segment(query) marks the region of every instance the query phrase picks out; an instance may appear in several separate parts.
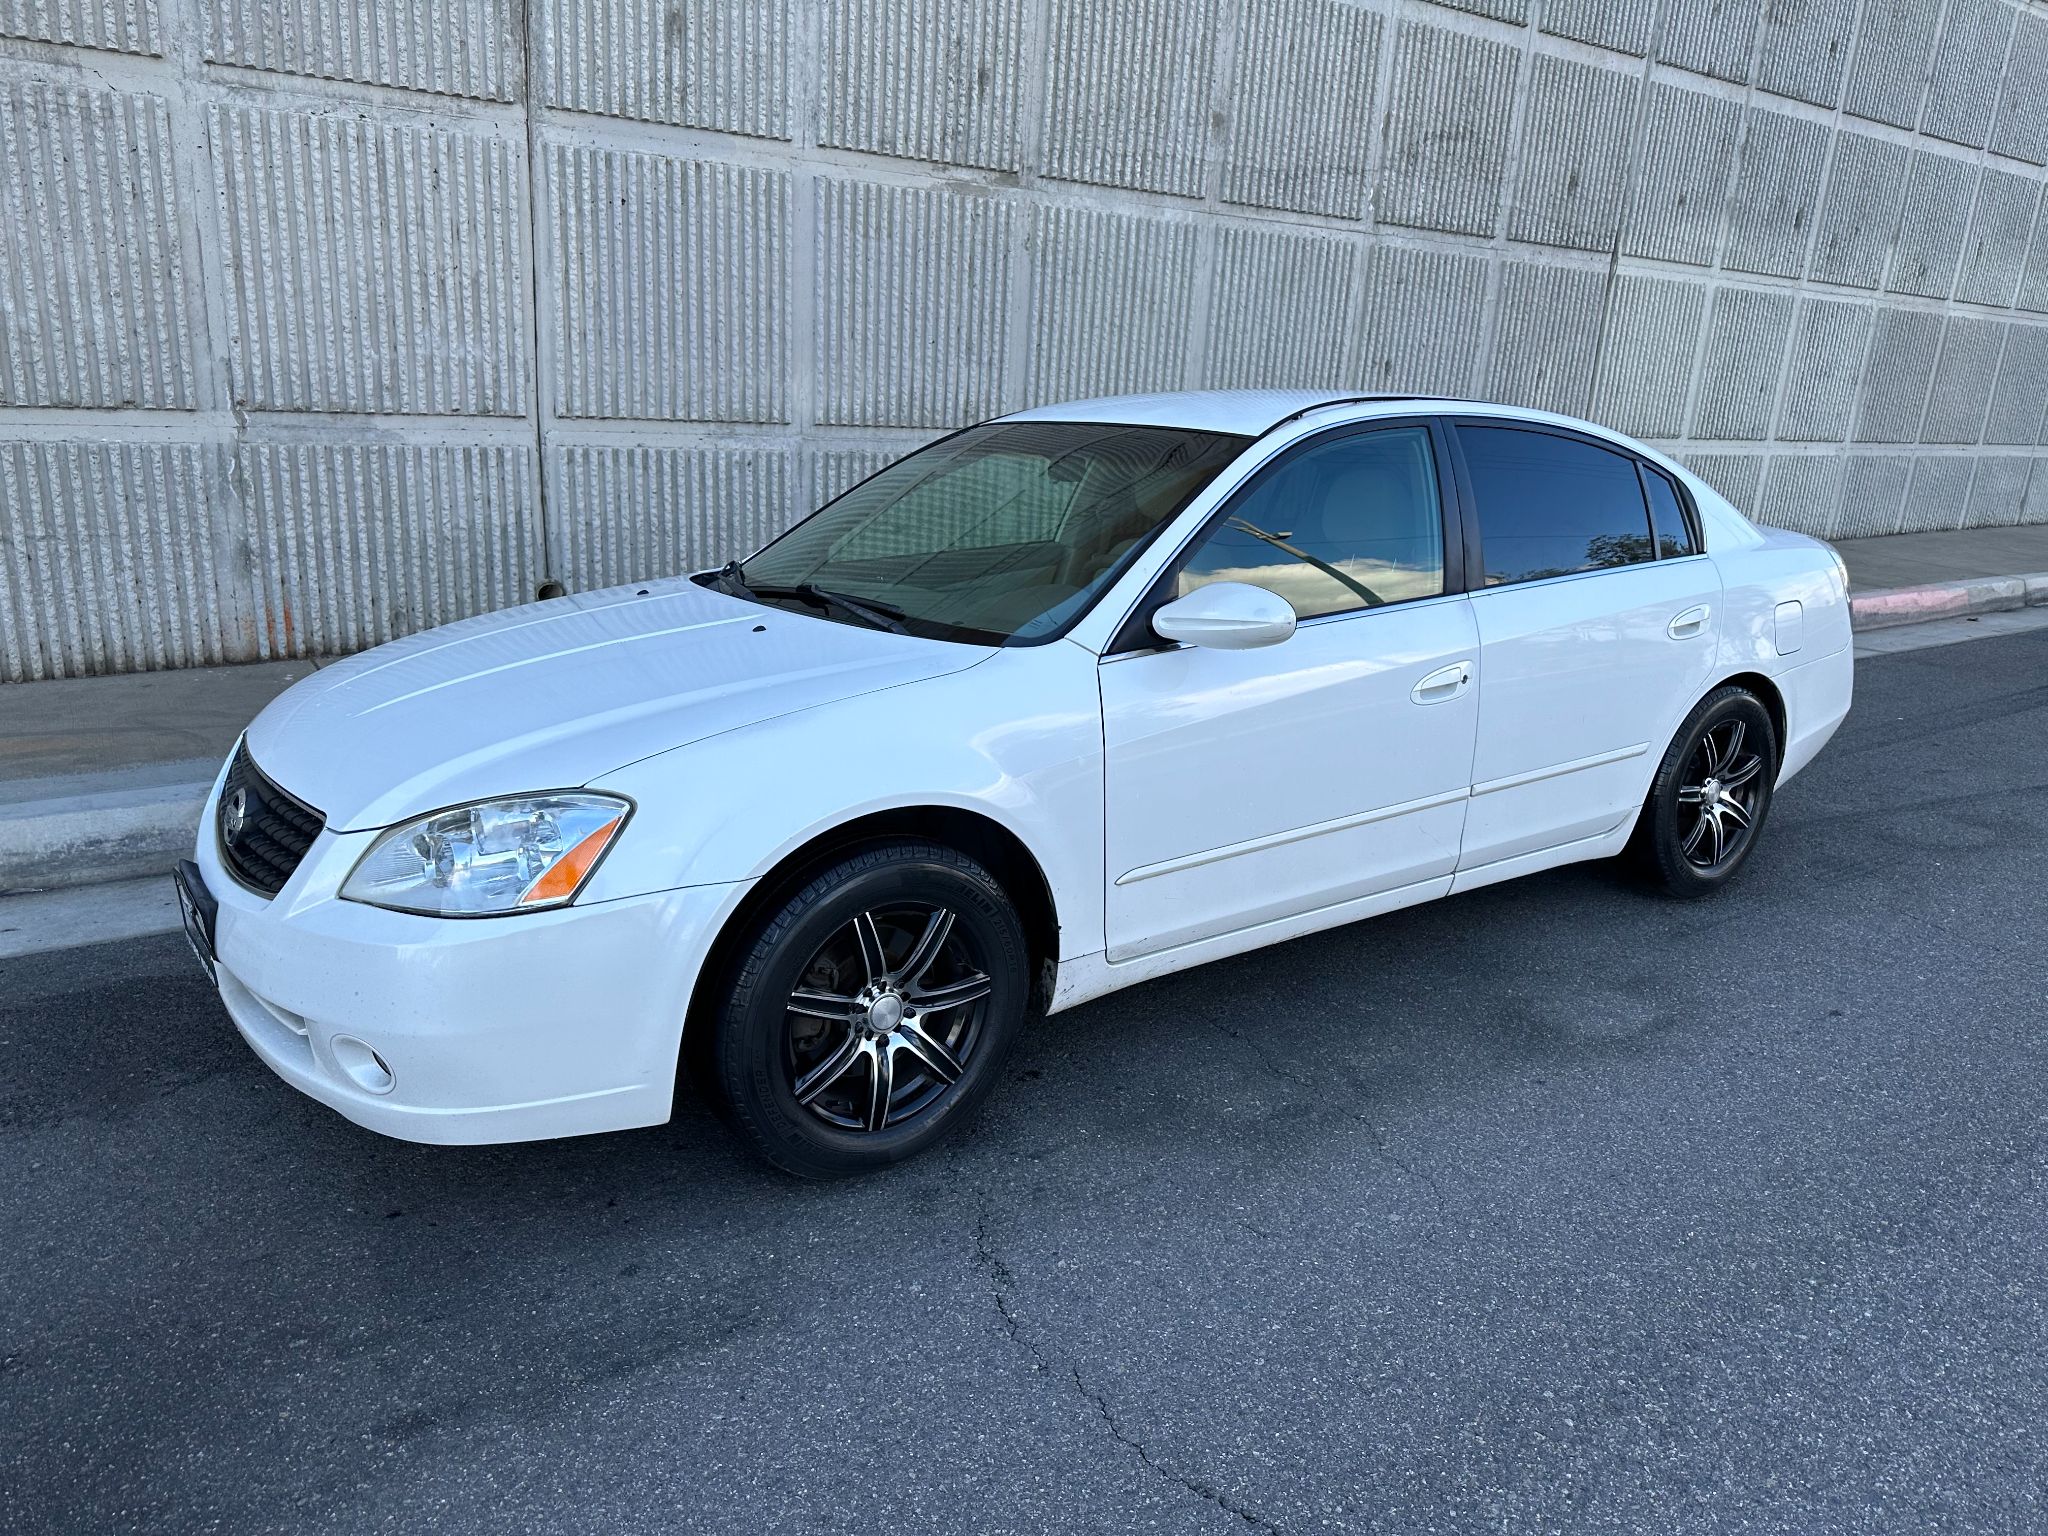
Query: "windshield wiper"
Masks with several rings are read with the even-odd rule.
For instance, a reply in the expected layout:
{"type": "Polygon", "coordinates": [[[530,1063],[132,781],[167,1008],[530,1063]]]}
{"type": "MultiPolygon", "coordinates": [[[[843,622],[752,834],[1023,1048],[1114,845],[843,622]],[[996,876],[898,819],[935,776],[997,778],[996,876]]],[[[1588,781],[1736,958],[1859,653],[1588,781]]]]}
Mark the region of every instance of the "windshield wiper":
{"type": "Polygon", "coordinates": [[[908,633],[903,621],[908,616],[905,610],[878,601],[859,598],[823,588],[813,582],[791,585],[767,585],[746,587],[747,595],[769,598],[791,597],[821,608],[836,608],[867,625],[897,633],[908,633]]]}
{"type": "Polygon", "coordinates": [[[755,595],[746,582],[741,564],[738,560],[730,560],[712,574],[712,580],[728,595],[745,597],[755,595]]]}

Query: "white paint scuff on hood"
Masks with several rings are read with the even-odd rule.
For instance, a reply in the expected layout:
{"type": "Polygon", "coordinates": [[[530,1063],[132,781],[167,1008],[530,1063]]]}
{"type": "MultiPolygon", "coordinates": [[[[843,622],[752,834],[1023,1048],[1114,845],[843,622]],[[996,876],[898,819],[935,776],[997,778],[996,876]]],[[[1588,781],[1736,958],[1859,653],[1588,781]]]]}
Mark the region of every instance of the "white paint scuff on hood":
{"type": "Polygon", "coordinates": [[[418,634],[322,668],[278,697],[249,728],[248,747],[259,766],[289,792],[323,812],[335,831],[379,827],[439,808],[492,796],[579,786],[626,763],[753,723],[848,697],[961,670],[989,657],[991,650],[867,629],[732,598],[681,577],[505,610],[418,634]]]}

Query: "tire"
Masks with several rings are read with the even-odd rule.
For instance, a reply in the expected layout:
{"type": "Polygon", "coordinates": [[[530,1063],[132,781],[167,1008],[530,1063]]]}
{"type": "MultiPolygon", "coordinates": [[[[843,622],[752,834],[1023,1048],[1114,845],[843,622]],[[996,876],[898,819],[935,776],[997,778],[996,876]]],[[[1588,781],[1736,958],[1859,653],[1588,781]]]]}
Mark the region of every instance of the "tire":
{"type": "Polygon", "coordinates": [[[999,882],[973,858],[935,843],[904,841],[862,848],[819,873],[764,916],[735,952],[724,999],[715,1014],[708,1063],[721,1106],[741,1134],[771,1164],[805,1178],[835,1178],[866,1172],[912,1157],[945,1137],[969,1116],[994,1085],[1030,1006],[1029,952],[1023,923],[999,882]]]}
{"type": "Polygon", "coordinates": [[[1738,685],[1727,685],[1709,694],[1686,718],[1663,757],[1638,821],[1633,852],[1650,882],[1673,897],[1693,900],[1719,891],[1749,859],[1767,820],[1780,759],[1777,732],[1770,712],[1755,694],[1738,685]]]}

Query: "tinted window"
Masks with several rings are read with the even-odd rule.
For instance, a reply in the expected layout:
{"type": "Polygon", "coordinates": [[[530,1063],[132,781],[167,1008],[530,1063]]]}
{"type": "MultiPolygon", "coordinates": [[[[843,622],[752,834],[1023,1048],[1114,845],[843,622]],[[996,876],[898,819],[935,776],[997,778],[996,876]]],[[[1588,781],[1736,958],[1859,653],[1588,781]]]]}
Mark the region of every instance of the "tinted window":
{"type": "Polygon", "coordinates": [[[848,612],[794,590],[810,585],[885,608],[912,634],[985,643],[1027,643],[1058,634],[1083,612],[1131,555],[1247,446],[1244,437],[1159,427],[1044,421],[990,423],[955,434],[884,469],[799,524],[743,564],[741,575],[751,596],[842,622],[856,621],[848,612]]]}
{"type": "Polygon", "coordinates": [[[1177,596],[1217,581],[1244,581],[1284,596],[1303,618],[1440,594],[1444,590],[1442,528],[1434,457],[1427,428],[1408,427],[1347,434],[1300,452],[1260,474],[1195,548],[1178,577],[1177,596]]]}
{"type": "Polygon", "coordinates": [[[1700,553],[1691,528],[1685,517],[1675,486],[1665,474],[1647,465],[1639,465],[1643,483],[1647,492],[1660,558],[1672,558],[1700,553]]]}
{"type": "Polygon", "coordinates": [[[1548,433],[1501,428],[1460,426],[1459,433],[1477,505],[1484,556],[1484,585],[1499,585],[1651,560],[1650,526],[1634,460],[1584,442],[1548,433]]]}

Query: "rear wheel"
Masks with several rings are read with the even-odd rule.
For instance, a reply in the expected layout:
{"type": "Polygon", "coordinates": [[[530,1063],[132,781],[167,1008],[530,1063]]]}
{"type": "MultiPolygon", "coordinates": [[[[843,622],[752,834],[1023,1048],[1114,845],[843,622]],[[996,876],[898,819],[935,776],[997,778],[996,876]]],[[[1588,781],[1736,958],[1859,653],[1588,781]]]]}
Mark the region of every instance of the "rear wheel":
{"type": "Polygon", "coordinates": [[[1769,812],[1780,751],[1774,721],[1761,700],[1745,688],[1732,684],[1709,695],[1690,715],[1667,750],[1646,801],[1636,836],[1636,850],[1648,874],[1670,895],[1690,898],[1712,894],[1731,878],[1752,852],[1769,812]]]}
{"type": "Polygon", "coordinates": [[[973,859],[938,845],[903,841],[863,850],[825,870],[768,915],[737,955],[729,995],[717,1017],[711,1055],[720,1095],[734,1122],[771,1163],[802,1176],[833,1178],[909,1158],[948,1134],[989,1091],[1019,1030],[1028,1003],[1028,952],[1022,923],[996,879],[973,859]]]}

